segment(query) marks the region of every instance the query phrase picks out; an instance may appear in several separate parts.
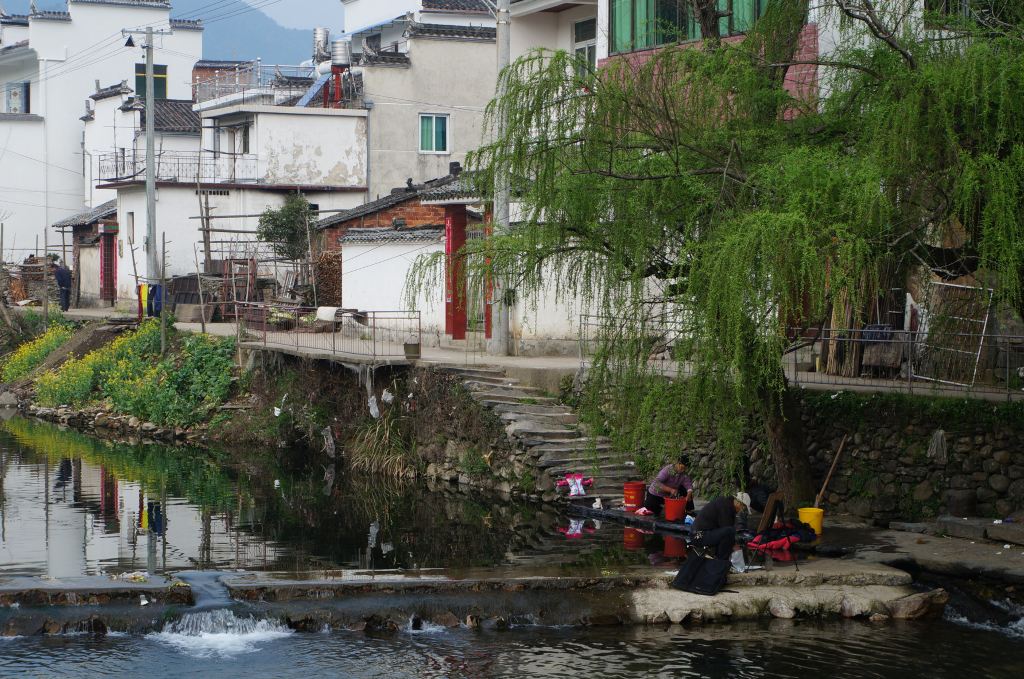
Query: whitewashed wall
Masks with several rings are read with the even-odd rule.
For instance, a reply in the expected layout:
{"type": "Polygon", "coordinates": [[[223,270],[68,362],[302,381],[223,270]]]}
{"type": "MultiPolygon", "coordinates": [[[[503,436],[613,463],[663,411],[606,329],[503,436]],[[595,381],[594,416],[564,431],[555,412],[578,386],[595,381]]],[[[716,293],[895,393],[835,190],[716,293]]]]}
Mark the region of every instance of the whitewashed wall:
{"type": "MultiPolygon", "coordinates": [[[[81,211],[86,205],[87,196],[84,190],[83,127],[79,118],[84,114],[84,102],[95,90],[96,79],[106,86],[125,80],[134,83],[135,64],[144,61],[142,50],[125,48],[120,29],[152,25],[165,30],[168,26],[168,8],[80,3],[72,1],[67,5],[72,21],[31,19],[28,34],[30,45],[38,57],[38,65],[33,66],[31,94],[32,111],[45,117],[43,139],[28,154],[31,160],[20,156],[6,157],[0,165],[0,186],[22,185],[22,177],[42,171],[44,179],[27,188],[48,191],[46,201],[36,192],[35,198],[8,202],[0,208],[12,212],[6,221],[8,232],[22,243],[30,242],[52,223],[81,211]]],[[[168,65],[168,97],[191,98],[191,69],[202,53],[202,32],[178,30],[171,36],[161,37],[156,40],[156,63],[168,65]]],[[[0,65],[0,83],[18,79],[19,75],[0,65]]],[[[0,140],[6,137],[18,123],[0,120],[0,140]]]]}
{"type": "Polygon", "coordinates": [[[448,175],[450,161],[464,163],[467,152],[478,148],[482,141],[483,111],[494,94],[496,79],[495,47],[493,43],[475,43],[438,40],[417,39],[410,42],[411,67],[405,68],[374,66],[364,68],[364,97],[374,105],[370,112],[370,200],[390,193],[393,188],[404,186],[408,177],[418,182],[448,175]],[[421,113],[448,114],[449,154],[423,153],[419,151],[421,113]]]}

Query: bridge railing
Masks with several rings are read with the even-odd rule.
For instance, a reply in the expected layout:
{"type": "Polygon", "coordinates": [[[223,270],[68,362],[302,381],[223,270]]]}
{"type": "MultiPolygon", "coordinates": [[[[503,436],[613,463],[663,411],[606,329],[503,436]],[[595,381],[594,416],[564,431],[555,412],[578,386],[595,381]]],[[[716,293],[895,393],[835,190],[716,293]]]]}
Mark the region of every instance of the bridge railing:
{"type": "Polygon", "coordinates": [[[260,343],[268,348],[293,349],[312,356],[323,355],[342,357],[349,356],[388,360],[419,357],[421,332],[420,312],[411,310],[363,311],[325,307],[238,302],[236,308],[240,341],[260,343]]]}

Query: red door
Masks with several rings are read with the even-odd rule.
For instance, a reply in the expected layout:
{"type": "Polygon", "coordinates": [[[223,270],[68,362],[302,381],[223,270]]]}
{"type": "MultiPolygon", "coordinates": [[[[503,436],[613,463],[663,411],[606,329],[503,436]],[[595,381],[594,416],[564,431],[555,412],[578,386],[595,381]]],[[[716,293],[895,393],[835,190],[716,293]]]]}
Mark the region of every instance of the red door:
{"type": "Polygon", "coordinates": [[[116,285],[117,233],[102,233],[100,244],[100,298],[113,304],[116,299],[116,285]]]}

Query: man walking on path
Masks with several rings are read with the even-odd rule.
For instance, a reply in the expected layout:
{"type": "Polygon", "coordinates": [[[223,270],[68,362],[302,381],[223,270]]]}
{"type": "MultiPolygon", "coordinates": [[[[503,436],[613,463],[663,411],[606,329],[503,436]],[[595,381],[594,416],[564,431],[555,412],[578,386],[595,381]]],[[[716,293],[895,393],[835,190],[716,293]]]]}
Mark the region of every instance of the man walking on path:
{"type": "Polygon", "coordinates": [[[750,496],[744,492],[739,492],[734,497],[722,496],[713,500],[703,507],[696,517],[691,529],[695,546],[709,550],[714,550],[716,559],[729,559],[735,543],[737,513],[747,509],[750,504],[750,496]]]}
{"type": "Polygon", "coordinates": [[[70,296],[72,281],[72,275],[70,270],[65,266],[52,262],[51,265],[51,270],[58,288],[61,311],[68,311],[70,304],[70,296]]]}

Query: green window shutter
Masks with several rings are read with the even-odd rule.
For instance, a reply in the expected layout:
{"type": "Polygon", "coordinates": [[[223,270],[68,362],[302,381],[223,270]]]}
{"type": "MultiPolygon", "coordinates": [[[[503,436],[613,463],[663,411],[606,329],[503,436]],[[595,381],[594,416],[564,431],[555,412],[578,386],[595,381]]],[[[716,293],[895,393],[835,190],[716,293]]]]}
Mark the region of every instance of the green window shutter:
{"type": "Polygon", "coordinates": [[[448,118],[445,116],[437,116],[434,118],[435,130],[435,138],[434,151],[439,152],[448,152],[447,126],[448,118]]]}
{"type": "Polygon", "coordinates": [[[632,0],[611,0],[611,18],[612,46],[611,51],[615,53],[628,51],[632,49],[632,0]]]}
{"type": "Polygon", "coordinates": [[[733,31],[739,33],[743,33],[747,32],[752,28],[758,13],[759,0],[733,0],[733,31]]]}
{"type": "Polygon", "coordinates": [[[433,118],[430,116],[420,116],[420,151],[433,151],[433,118]]]}
{"type": "Polygon", "coordinates": [[[633,46],[637,49],[652,47],[656,44],[655,37],[657,30],[657,24],[654,10],[655,0],[634,0],[634,29],[636,34],[633,46]]]}

